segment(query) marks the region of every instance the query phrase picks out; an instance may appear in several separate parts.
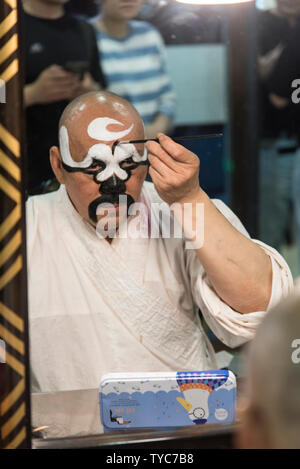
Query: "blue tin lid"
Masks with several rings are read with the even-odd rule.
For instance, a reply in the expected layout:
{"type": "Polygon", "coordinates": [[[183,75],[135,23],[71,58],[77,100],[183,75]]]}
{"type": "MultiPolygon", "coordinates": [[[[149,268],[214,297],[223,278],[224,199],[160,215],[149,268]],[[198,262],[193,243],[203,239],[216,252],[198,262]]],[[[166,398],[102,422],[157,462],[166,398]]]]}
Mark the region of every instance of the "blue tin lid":
{"type": "Polygon", "coordinates": [[[214,370],[210,371],[140,373],[121,373],[105,375],[101,380],[99,393],[101,414],[101,421],[106,431],[118,430],[128,428],[176,427],[209,423],[230,423],[234,421],[236,400],[236,380],[232,372],[228,370],[214,370]]]}

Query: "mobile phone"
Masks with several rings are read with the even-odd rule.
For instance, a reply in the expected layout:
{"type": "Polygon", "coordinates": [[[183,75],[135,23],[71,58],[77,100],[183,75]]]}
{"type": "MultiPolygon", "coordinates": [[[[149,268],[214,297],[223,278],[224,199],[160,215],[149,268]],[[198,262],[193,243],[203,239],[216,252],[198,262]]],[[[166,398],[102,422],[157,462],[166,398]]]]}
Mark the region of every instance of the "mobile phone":
{"type": "Polygon", "coordinates": [[[80,81],[83,79],[84,75],[89,69],[89,63],[85,61],[70,61],[66,63],[64,67],[65,70],[70,72],[77,76],[77,77],[80,81]]]}

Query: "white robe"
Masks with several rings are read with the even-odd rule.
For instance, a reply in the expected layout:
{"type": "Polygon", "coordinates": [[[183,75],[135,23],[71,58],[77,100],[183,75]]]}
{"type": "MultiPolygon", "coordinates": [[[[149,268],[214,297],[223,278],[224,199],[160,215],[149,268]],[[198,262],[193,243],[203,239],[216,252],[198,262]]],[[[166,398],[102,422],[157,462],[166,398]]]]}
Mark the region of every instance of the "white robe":
{"type": "MultiPolygon", "coordinates": [[[[102,375],[108,372],[205,370],[216,368],[214,351],[202,328],[198,313],[200,308],[208,325],[219,339],[232,348],[251,340],[256,328],[265,314],[262,310],[243,315],[236,312],[220,299],[212,287],[195,251],[184,248],[184,240],[178,238],[114,239],[111,244],[97,236],[94,228],[81,218],[68,198],[65,187],[61,186],[57,192],[29,198],[26,209],[27,227],[30,343],[33,391],[51,392],[55,391],[97,388],[102,375]]],[[[290,270],[281,256],[273,249],[255,240],[271,258],[273,273],[272,291],[268,309],[289,292],[293,286],[290,270]]],[[[146,205],[146,214],[150,212],[151,202],[161,202],[152,184],[144,182],[140,200],[146,205]]],[[[249,236],[239,220],[224,203],[215,199],[214,204],[236,228],[247,236],[249,236]]]]}

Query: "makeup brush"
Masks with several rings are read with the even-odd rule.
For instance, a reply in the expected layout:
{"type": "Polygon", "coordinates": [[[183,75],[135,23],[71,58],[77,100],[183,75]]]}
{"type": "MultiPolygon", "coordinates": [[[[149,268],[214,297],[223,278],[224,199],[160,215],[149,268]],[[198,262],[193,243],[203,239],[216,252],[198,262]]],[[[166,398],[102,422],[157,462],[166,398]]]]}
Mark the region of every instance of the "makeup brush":
{"type": "MultiPolygon", "coordinates": [[[[176,142],[179,141],[183,140],[204,139],[215,138],[223,136],[223,133],[212,133],[210,134],[205,134],[190,136],[186,136],[172,137],[172,140],[176,142]]],[[[114,153],[115,147],[120,144],[127,144],[131,143],[132,144],[141,143],[145,143],[148,141],[154,141],[159,142],[159,138],[149,138],[145,139],[134,140],[124,141],[115,141],[112,146],[112,153],[114,153]]]]}

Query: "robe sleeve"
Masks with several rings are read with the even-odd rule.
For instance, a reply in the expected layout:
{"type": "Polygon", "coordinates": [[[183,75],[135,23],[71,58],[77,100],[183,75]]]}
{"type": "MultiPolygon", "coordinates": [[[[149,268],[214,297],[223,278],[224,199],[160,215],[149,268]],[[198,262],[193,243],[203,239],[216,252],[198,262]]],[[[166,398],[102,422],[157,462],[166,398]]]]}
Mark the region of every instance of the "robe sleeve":
{"type": "MultiPolygon", "coordinates": [[[[216,337],[229,347],[233,348],[241,345],[252,339],[258,326],[268,310],[274,306],[281,298],[286,296],[293,288],[293,279],[289,268],[283,257],[275,250],[262,242],[255,240],[251,240],[260,246],[266,253],[270,257],[272,265],[272,289],[269,303],[266,311],[255,311],[246,314],[242,314],[234,310],[219,297],[212,285],[194,250],[186,250],[186,256],[187,266],[191,282],[192,294],[195,302],[200,309],[206,322],[216,337]]],[[[249,238],[249,235],[236,215],[220,200],[213,200],[214,204],[236,229],[249,238]]]]}

